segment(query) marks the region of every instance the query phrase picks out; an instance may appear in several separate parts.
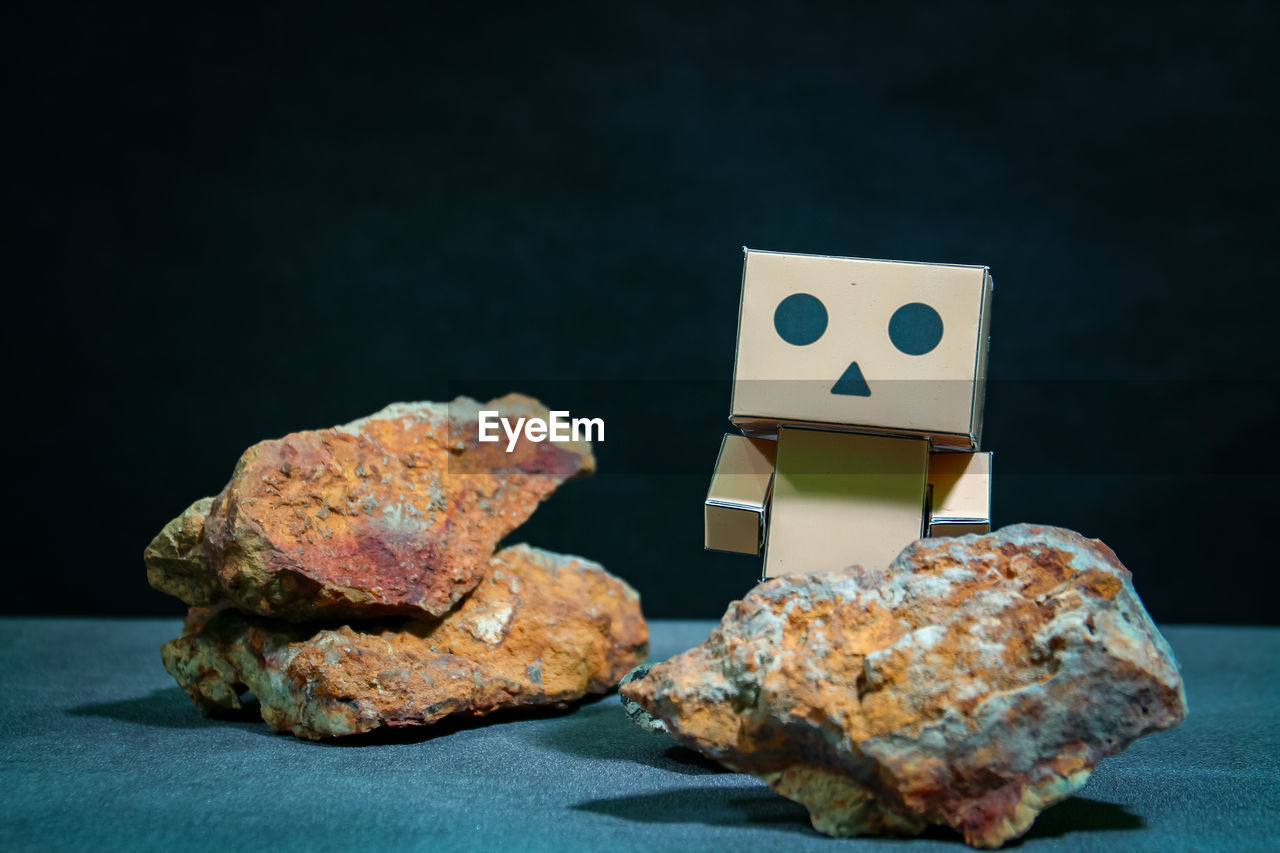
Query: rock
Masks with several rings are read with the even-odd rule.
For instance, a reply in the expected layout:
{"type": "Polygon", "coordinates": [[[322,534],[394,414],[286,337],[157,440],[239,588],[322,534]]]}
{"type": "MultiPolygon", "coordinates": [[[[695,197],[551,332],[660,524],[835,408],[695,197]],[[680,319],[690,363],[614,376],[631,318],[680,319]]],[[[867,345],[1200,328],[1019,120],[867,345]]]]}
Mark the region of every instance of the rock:
{"type": "Polygon", "coordinates": [[[263,719],[276,729],[311,739],[364,732],[380,727],[425,726],[450,715],[483,715],[502,708],[543,705],[564,706],[588,693],[604,693],[647,654],[648,636],[635,591],[591,561],[517,545],[495,554],[483,581],[452,611],[438,619],[395,619],[322,628],[245,615],[231,609],[192,608],[183,634],[162,649],[165,667],[205,713],[241,708],[246,689],[257,697],[263,719]]]}
{"type": "Polygon", "coordinates": [[[760,585],[730,609],[705,643],[654,667],[647,677],[622,687],[623,695],[664,721],[678,741],[740,772],[750,772],[809,809],[814,828],[830,835],[915,834],[929,824],[949,824],[973,846],[996,847],[1028,830],[1038,813],[1081,787],[1097,762],[1145,734],[1179,725],[1188,711],[1174,656],[1134,593],[1130,574],[1104,544],[1058,528],[1015,524],[992,534],[921,540],[908,547],[890,567],[778,578],[760,585]]]}
{"type": "Polygon", "coordinates": [[[373,415],[333,429],[298,432],[254,445],[244,453],[221,494],[198,501],[161,531],[144,553],[150,585],[195,606],[232,605],[244,612],[296,621],[409,615],[440,616],[479,582],[496,545],[565,480],[594,471],[590,443],[531,442],[522,436],[512,452],[506,452],[506,441],[478,443],[478,409],[492,409],[510,417],[548,417],[548,411],[532,398],[512,394],[482,405],[463,396],[448,404],[424,403],[394,404],[373,415]]]}
{"type": "Polygon", "coordinates": [[[155,588],[177,596],[189,604],[200,602],[206,604],[219,600],[221,593],[218,575],[210,570],[204,553],[204,526],[214,499],[208,496],[196,501],[180,515],[169,522],[145,549],[144,556],[149,584],[155,588]]]}
{"type": "MultiPolygon", "coordinates": [[[[641,705],[623,695],[621,699],[624,709],[632,723],[652,733],[659,734],[668,732],[666,724],[660,719],[647,712],[641,705]]],[[[636,667],[626,674],[620,682],[620,687],[641,679],[645,678],[652,669],[653,663],[647,663],[636,667]]]]}

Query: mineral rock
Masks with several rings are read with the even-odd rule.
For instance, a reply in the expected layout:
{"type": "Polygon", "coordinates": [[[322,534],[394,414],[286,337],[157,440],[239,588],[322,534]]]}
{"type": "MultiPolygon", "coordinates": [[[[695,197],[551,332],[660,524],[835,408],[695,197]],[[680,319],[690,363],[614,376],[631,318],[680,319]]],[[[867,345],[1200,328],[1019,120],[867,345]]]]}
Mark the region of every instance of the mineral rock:
{"type": "MultiPolygon", "coordinates": [[[[647,711],[638,703],[629,699],[623,694],[622,703],[625,711],[632,723],[652,733],[665,733],[669,730],[664,722],[647,711]]],[[[619,683],[620,688],[632,682],[645,678],[652,669],[653,663],[647,663],[636,667],[626,674],[619,683]]]]}
{"type": "Polygon", "coordinates": [[[216,497],[199,500],[159,533],[144,553],[151,585],[194,606],[230,604],[245,612],[296,621],[400,615],[441,615],[479,582],[496,545],[565,480],[595,470],[589,442],[531,442],[522,436],[510,453],[504,441],[478,442],[478,409],[497,410],[505,417],[548,417],[548,411],[529,397],[510,395],[482,405],[463,396],[448,404],[424,403],[394,404],[369,417],[331,429],[299,432],[254,445],[243,454],[228,485],[216,497]]]}
{"type": "Polygon", "coordinates": [[[311,739],[364,732],[379,727],[422,726],[453,714],[478,716],[503,708],[539,705],[563,706],[588,692],[604,693],[647,654],[648,635],[635,591],[591,561],[518,545],[495,554],[481,583],[452,611],[440,619],[396,620],[322,628],[245,615],[232,610],[192,609],[183,636],[167,643],[162,652],[165,667],[204,712],[241,708],[245,690],[258,698],[262,718],[276,729],[311,739]]]}
{"type": "Polygon", "coordinates": [[[921,540],[908,547],[888,569],[852,568],[840,573],[783,577],[763,584],[732,606],[706,642],[653,668],[647,677],[623,686],[623,695],[664,720],[677,740],[740,772],[754,773],[780,793],[808,807],[814,827],[830,836],[874,833],[915,834],[929,824],[949,824],[973,846],[995,847],[1026,832],[1039,812],[1081,787],[1097,762],[1145,734],[1179,725],[1188,711],[1175,659],[1134,592],[1130,574],[1105,544],[1059,528],[1015,524],[992,534],[921,540]]]}

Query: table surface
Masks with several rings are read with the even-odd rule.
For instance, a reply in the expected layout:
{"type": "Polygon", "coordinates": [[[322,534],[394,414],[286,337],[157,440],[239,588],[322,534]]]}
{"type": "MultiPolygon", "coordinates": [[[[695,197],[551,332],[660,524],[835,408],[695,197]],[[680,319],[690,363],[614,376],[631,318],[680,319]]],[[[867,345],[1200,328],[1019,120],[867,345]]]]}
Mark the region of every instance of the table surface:
{"type": "MultiPolygon", "coordinates": [[[[540,712],[368,737],[354,744],[309,742],[274,733],[262,722],[204,720],[161,667],[158,647],[181,627],[173,620],[0,619],[0,739],[0,850],[205,849],[337,850],[586,849],[665,851],[687,849],[892,850],[964,849],[957,835],[937,828],[916,839],[828,839],[810,828],[804,808],[774,794],[755,778],[731,773],[628,722],[614,693],[563,712],[540,712]]],[[[1138,741],[1126,753],[1104,761],[1078,795],[1044,812],[1018,850],[1280,850],[1280,628],[1167,627],[1165,632],[1181,661],[1192,715],[1182,727],[1138,741]]],[[[663,659],[705,639],[713,622],[652,622],[652,660],[663,659]]]]}

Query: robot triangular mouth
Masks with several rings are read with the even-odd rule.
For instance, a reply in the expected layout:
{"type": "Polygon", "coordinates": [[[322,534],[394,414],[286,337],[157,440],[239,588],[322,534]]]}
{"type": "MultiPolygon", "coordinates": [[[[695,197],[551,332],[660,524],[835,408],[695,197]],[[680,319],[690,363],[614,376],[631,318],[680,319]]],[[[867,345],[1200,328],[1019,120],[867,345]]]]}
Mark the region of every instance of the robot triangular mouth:
{"type": "Polygon", "coordinates": [[[844,373],[831,389],[831,394],[870,397],[871,391],[856,361],[851,363],[844,373]]]}

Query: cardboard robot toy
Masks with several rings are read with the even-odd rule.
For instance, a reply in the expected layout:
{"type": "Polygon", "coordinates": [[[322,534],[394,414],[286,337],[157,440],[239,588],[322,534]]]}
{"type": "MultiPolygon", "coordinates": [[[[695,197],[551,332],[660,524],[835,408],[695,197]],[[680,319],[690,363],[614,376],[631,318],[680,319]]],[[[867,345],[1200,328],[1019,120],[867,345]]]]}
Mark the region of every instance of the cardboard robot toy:
{"type": "Polygon", "coordinates": [[[886,566],[907,544],[920,537],[990,531],[991,454],[979,451],[993,282],[987,267],[814,256],[745,249],[730,421],[742,433],[725,435],[704,507],[706,549],[763,556],[763,576],[838,570],[854,564],[886,566]]]}

